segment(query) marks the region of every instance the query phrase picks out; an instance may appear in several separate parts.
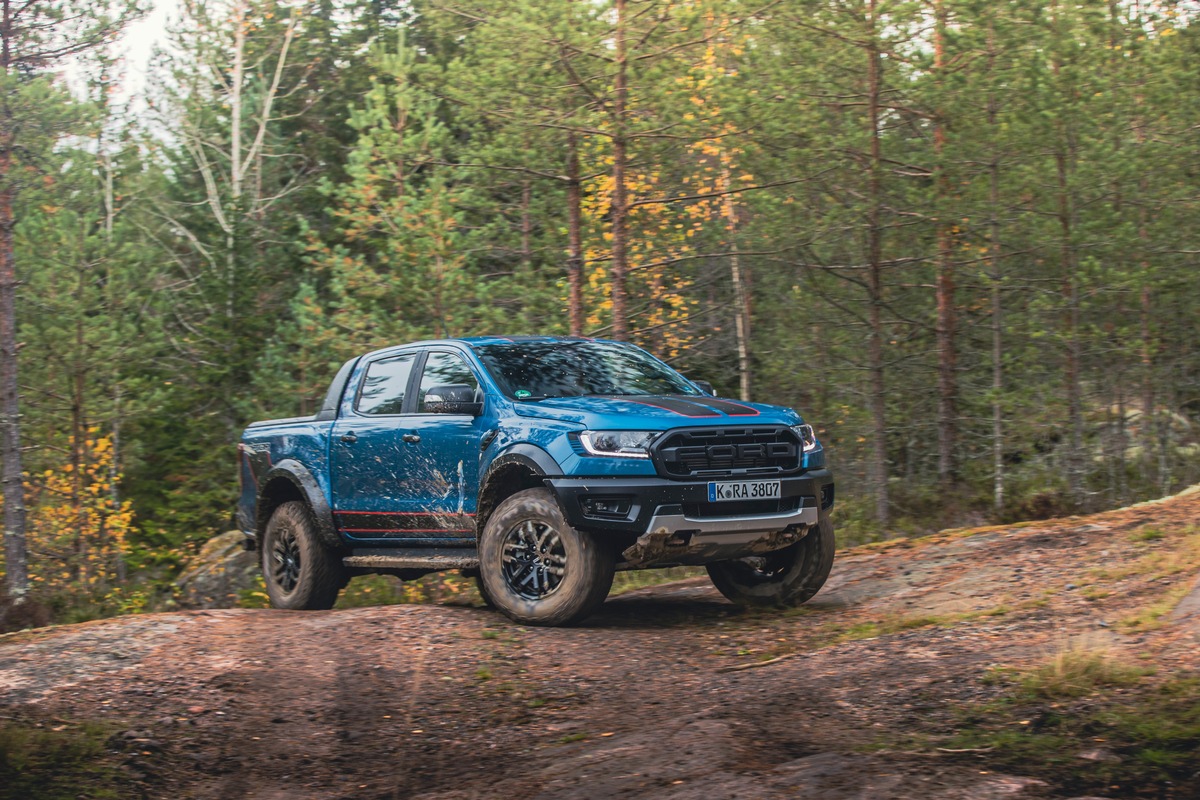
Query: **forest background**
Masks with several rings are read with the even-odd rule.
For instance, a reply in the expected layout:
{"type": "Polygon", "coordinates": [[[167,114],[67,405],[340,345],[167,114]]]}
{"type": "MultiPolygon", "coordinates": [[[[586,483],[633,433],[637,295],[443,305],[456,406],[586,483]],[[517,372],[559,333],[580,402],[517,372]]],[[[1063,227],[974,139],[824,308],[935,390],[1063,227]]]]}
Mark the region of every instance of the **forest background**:
{"type": "Polygon", "coordinates": [[[1103,510],[1200,481],[1200,351],[1196,341],[1200,134],[1200,9],[1195,2],[976,0],[186,0],[143,98],[116,103],[121,66],[110,44],[145,9],[135,0],[0,0],[0,381],[7,590],[31,593],[65,620],[161,606],[180,563],[228,523],[237,490],[235,441],[249,420],[311,413],[340,362],[373,347],[421,338],[492,333],[576,334],[631,340],[728,396],[795,406],[817,427],[839,479],[839,537],[844,544],[963,525],[1103,510]],[[67,64],[87,78],[68,91],[62,76],[67,64]]]}

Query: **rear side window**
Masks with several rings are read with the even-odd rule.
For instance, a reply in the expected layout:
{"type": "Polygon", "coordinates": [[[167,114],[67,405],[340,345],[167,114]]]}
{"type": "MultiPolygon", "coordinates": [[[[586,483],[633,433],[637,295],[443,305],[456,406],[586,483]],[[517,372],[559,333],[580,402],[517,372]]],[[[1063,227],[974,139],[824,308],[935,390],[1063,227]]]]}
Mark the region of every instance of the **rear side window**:
{"type": "Polygon", "coordinates": [[[402,413],[407,389],[411,375],[415,354],[407,354],[373,362],[368,366],[356,408],[359,413],[374,415],[389,415],[402,413]]]}
{"type": "Polygon", "coordinates": [[[474,374],[463,358],[455,354],[444,352],[432,352],[428,355],[422,375],[419,395],[420,403],[419,412],[426,412],[425,399],[431,389],[436,390],[433,394],[438,397],[448,398],[452,397],[461,402],[476,402],[478,382],[474,374]]]}

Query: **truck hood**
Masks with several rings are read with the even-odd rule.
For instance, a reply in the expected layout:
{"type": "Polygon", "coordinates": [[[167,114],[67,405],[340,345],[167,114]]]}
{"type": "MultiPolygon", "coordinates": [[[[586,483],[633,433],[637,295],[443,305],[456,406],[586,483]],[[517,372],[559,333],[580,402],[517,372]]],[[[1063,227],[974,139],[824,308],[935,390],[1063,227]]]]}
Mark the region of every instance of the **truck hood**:
{"type": "Polygon", "coordinates": [[[702,396],[671,395],[630,397],[576,396],[513,403],[516,413],[521,416],[577,423],[589,429],[604,430],[663,430],[677,427],[745,425],[750,424],[774,424],[795,425],[803,422],[798,413],[785,407],[702,396]]]}

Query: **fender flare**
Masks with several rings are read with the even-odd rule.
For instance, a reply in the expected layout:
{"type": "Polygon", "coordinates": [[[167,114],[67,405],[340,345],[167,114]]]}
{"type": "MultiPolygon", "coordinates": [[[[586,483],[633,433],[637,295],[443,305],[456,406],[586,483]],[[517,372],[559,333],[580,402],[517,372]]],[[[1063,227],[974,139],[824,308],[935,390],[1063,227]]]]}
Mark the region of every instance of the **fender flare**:
{"type": "MultiPolygon", "coordinates": [[[[307,503],[317,525],[317,535],[325,545],[333,549],[341,549],[343,544],[335,528],[332,511],[317,481],[308,468],[295,459],[284,459],[278,463],[263,476],[261,487],[268,487],[277,479],[288,480],[301,494],[307,503]]],[[[269,518],[269,514],[264,516],[264,511],[271,506],[264,502],[263,492],[260,490],[257,506],[258,528],[260,532],[264,530],[269,518]]]]}
{"type": "Polygon", "coordinates": [[[507,448],[493,459],[481,474],[477,499],[476,536],[482,535],[484,524],[492,509],[486,500],[496,475],[507,467],[518,466],[528,471],[542,482],[547,477],[563,475],[561,468],[549,453],[539,447],[526,443],[518,443],[507,448]]]}
{"type": "MultiPolygon", "coordinates": [[[[507,448],[492,460],[486,471],[485,476],[489,476],[497,469],[512,464],[519,464],[528,468],[536,475],[546,477],[563,475],[561,467],[549,453],[541,448],[527,443],[518,443],[507,448]]],[[[481,483],[481,489],[487,482],[486,477],[481,483]]]]}

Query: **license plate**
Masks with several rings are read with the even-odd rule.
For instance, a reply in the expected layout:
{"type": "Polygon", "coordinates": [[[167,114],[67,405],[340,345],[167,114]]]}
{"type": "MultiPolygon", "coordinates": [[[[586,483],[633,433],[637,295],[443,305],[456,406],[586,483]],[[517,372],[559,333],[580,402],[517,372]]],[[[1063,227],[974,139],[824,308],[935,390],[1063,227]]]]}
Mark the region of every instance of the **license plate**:
{"type": "Polygon", "coordinates": [[[709,502],[716,502],[761,499],[778,499],[781,495],[781,480],[769,480],[767,481],[715,482],[708,483],[708,492],[709,502]]]}

